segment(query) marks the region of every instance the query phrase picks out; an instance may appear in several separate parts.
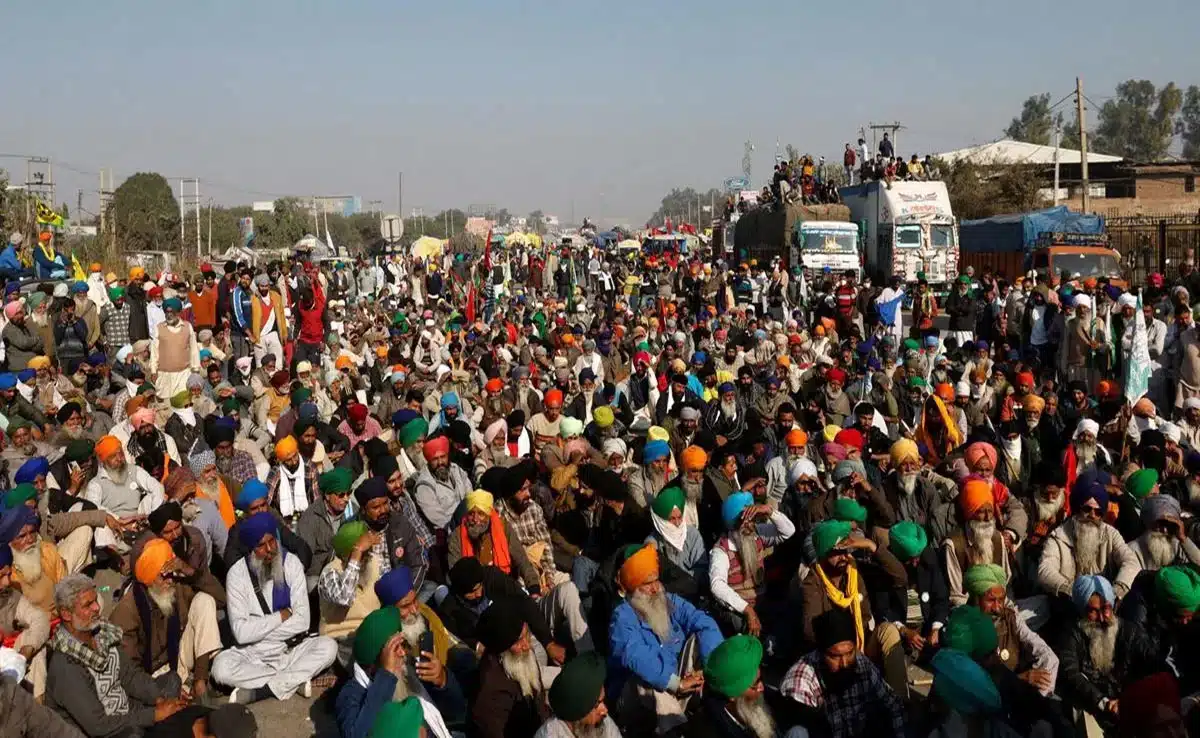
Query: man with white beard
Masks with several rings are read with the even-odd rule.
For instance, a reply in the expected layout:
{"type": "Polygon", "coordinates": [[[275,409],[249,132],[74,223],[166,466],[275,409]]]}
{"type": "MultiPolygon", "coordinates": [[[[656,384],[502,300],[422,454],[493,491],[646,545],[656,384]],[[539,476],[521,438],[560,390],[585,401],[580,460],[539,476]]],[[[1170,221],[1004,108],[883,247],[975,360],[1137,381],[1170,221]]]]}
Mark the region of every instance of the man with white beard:
{"type": "Polygon", "coordinates": [[[1138,625],[1115,616],[1114,610],[1117,598],[1113,585],[1102,575],[1081,575],[1073,581],[1069,591],[1071,600],[1081,617],[1066,632],[1056,651],[1060,659],[1058,693],[1074,711],[1077,728],[1088,736],[1099,736],[1114,732],[1121,707],[1119,697],[1129,679],[1161,669],[1148,638],[1138,625]]]}
{"type": "Polygon", "coordinates": [[[605,699],[605,680],[607,675],[603,658],[594,652],[579,655],[565,665],[548,691],[548,700],[555,717],[543,724],[533,738],[621,738],[621,734],[613,719],[609,717],[605,699]]]}
{"type": "Polygon", "coordinates": [[[487,608],[479,618],[478,632],[484,652],[479,664],[479,691],[471,707],[470,720],[478,738],[502,738],[533,735],[550,716],[545,697],[545,685],[539,664],[534,654],[529,628],[520,612],[516,609],[497,605],[487,608]]]}
{"type": "MultiPolygon", "coordinates": [[[[85,489],[84,499],[119,519],[151,512],[165,498],[162,484],[142,468],[127,462],[123,445],[119,439],[112,435],[101,438],[95,445],[95,452],[99,463],[96,475],[89,481],[85,489]]],[[[108,528],[96,528],[95,533],[95,544],[97,548],[110,548],[122,553],[128,552],[128,545],[117,538],[108,528]]]]}
{"type": "Polygon", "coordinates": [[[1079,421],[1072,437],[1072,442],[1067,448],[1064,454],[1063,462],[1068,474],[1068,487],[1079,476],[1088,471],[1107,468],[1111,466],[1111,458],[1106,448],[1096,442],[1100,427],[1097,421],[1085,418],[1079,421]]]}
{"type": "Polygon", "coordinates": [[[948,537],[956,526],[954,499],[957,495],[957,488],[953,481],[936,474],[922,464],[917,444],[910,439],[900,438],[889,449],[890,470],[883,480],[882,491],[887,501],[900,521],[910,521],[927,529],[932,541],[941,541],[948,537]]]}
{"type": "Polygon", "coordinates": [[[247,554],[233,563],[226,577],[228,621],[238,646],[224,650],[212,662],[212,679],[234,688],[229,701],[245,704],[270,697],[286,700],[299,690],[307,697],[311,695],[311,679],[332,665],[337,655],[337,644],[332,638],[307,635],[310,623],[309,601],[304,566],[298,558],[278,546],[279,522],[268,510],[250,516],[239,523],[238,537],[247,554]]]}
{"type": "Polygon", "coordinates": [[[28,502],[14,498],[11,492],[4,497],[8,508],[0,516],[0,546],[8,545],[12,552],[12,582],[32,604],[49,614],[54,612],[54,588],[57,582],[66,576],[66,566],[53,543],[39,534],[40,521],[35,509],[30,506],[34,498],[28,495],[28,502]]]}
{"type": "MultiPolygon", "coordinates": [[[[385,606],[370,613],[362,622],[354,639],[352,678],[343,685],[336,698],[335,711],[342,736],[366,736],[386,704],[411,698],[418,701],[423,715],[422,722],[430,738],[451,738],[440,711],[414,677],[412,662],[420,669],[422,665],[409,645],[405,633],[405,618],[396,607],[385,606]]],[[[452,676],[441,670],[441,684],[445,687],[455,684],[452,676]]],[[[434,684],[433,691],[440,689],[434,684]]]]}
{"type": "Polygon", "coordinates": [[[1071,517],[1051,533],[1043,549],[1037,572],[1038,586],[1044,592],[1053,596],[1066,596],[1079,576],[1098,575],[1109,578],[1118,598],[1123,598],[1129,591],[1140,568],[1136,557],[1114,527],[1103,521],[1103,512],[1108,508],[1108,494],[1102,481],[1085,484],[1077,483],[1070,496],[1071,517]]]}
{"type": "Polygon", "coordinates": [[[1156,494],[1146,498],[1142,503],[1141,519],[1146,531],[1129,545],[1143,570],[1155,571],[1170,566],[1190,564],[1200,569],[1200,548],[1185,533],[1180,504],[1173,496],[1156,494]]]}
{"type": "Polygon", "coordinates": [[[666,486],[677,486],[685,493],[685,506],[683,510],[683,523],[690,527],[698,529],[699,525],[699,509],[704,486],[705,472],[709,459],[708,453],[699,446],[691,445],[683,449],[678,455],[680,467],[680,475],[666,486]]]}
{"type": "Polygon", "coordinates": [[[1007,548],[1001,535],[997,509],[991,483],[971,476],[966,480],[958,497],[963,528],[949,536],[943,543],[945,565],[951,604],[954,608],[967,602],[967,594],[964,587],[964,574],[970,568],[977,565],[1000,565],[1007,576],[1011,577],[1011,565],[1007,548]]]}
{"type": "Polygon", "coordinates": [[[705,427],[717,437],[717,444],[721,446],[739,441],[746,430],[746,420],[737,398],[737,391],[733,382],[725,382],[718,386],[718,396],[709,402],[704,413],[705,427]]]}
{"type": "Polygon", "coordinates": [[[194,696],[201,697],[208,692],[209,669],[212,658],[222,645],[217,623],[217,602],[224,603],[225,593],[219,582],[206,570],[194,570],[173,551],[171,544],[161,538],[155,538],[143,547],[134,564],[135,583],[114,609],[109,621],[123,630],[122,647],[129,658],[139,663],[148,674],[173,671],[194,696]]]}
{"type": "Polygon", "coordinates": [[[393,421],[395,427],[395,441],[399,449],[396,458],[398,465],[406,480],[415,480],[416,475],[427,466],[423,451],[423,447],[428,431],[428,422],[411,410],[401,410],[394,414],[393,421]],[[397,419],[403,420],[402,424],[395,425],[397,419]],[[413,413],[415,417],[407,418],[407,413],[413,413]],[[397,418],[402,412],[406,415],[397,418]]]}
{"type": "Polygon", "coordinates": [[[685,711],[688,699],[704,687],[704,675],[699,669],[723,639],[716,623],[708,614],[681,598],[667,593],[659,581],[658,551],[654,544],[628,547],[618,573],[618,586],[625,600],[613,611],[610,630],[611,659],[618,671],[610,682],[617,691],[618,709],[627,717],[630,735],[648,735],[653,732],[664,733],[686,722],[685,711]]]}
{"type": "Polygon", "coordinates": [[[421,451],[428,466],[417,473],[413,497],[424,516],[434,528],[445,528],[449,524],[460,504],[473,489],[466,472],[450,459],[450,442],[446,436],[439,436],[425,441],[421,451]]]}
{"type": "Polygon", "coordinates": [[[727,532],[710,551],[709,582],[713,596],[726,608],[718,612],[736,629],[757,637],[761,632],[763,626],[755,608],[756,599],[765,592],[764,549],[783,543],[795,533],[795,526],[784,514],[768,505],[755,505],[752,492],[743,491],[732,495],[723,502],[722,516],[727,532]]]}
{"type": "Polygon", "coordinates": [[[713,735],[722,738],[775,738],[779,734],[774,716],[764,700],[764,687],[761,675],[761,664],[764,646],[756,636],[744,634],[730,637],[714,650],[705,664],[705,690],[703,702],[703,715],[710,723],[713,735]]]}

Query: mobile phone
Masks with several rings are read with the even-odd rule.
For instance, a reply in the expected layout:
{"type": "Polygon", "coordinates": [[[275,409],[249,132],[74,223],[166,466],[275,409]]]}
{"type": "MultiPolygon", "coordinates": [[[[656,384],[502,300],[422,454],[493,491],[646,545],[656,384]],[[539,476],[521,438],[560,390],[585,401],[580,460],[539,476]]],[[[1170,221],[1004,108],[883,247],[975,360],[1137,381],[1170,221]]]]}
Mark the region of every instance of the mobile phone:
{"type": "Polygon", "coordinates": [[[68,467],[69,473],[73,474],[81,470],[80,463],[73,461],[68,462],[68,467]]]}

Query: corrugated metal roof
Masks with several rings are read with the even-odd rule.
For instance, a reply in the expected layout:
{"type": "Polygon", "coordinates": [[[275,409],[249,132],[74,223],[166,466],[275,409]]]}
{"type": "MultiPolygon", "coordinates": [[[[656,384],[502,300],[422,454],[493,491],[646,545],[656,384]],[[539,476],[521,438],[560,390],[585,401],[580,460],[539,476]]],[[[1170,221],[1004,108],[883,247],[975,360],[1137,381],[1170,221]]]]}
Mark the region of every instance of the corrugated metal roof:
{"type": "MultiPolygon", "coordinates": [[[[1056,147],[1045,146],[1008,139],[1003,139],[998,141],[934,155],[950,163],[964,160],[983,165],[990,164],[1027,164],[1054,165],[1056,147]]],[[[1058,148],[1058,160],[1060,164],[1081,164],[1081,154],[1079,150],[1058,148]]],[[[1113,156],[1089,152],[1088,157],[1089,163],[1108,163],[1122,161],[1122,157],[1113,156]]]]}

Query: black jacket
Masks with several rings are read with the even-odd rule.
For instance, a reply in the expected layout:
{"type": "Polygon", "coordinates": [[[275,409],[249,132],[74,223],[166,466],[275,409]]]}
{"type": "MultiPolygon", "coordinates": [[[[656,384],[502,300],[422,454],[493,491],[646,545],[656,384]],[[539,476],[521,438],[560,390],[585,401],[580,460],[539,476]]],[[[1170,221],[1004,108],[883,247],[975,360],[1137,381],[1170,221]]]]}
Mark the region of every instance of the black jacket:
{"type": "Polygon", "coordinates": [[[956,291],[952,291],[946,300],[943,306],[946,313],[949,317],[949,331],[969,331],[973,333],[976,327],[976,302],[969,294],[961,295],[956,291]]]}
{"type": "MultiPolygon", "coordinates": [[[[537,603],[525,593],[513,579],[494,567],[483,567],[483,596],[491,602],[491,607],[515,608],[520,612],[532,635],[542,644],[548,644],[554,640],[550,627],[537,603]]],[[[445,626],[455,637],[474,648],[478,642],[476,629],[480,613],[473,609],[458,595],[450,593],[435,609],[445,626]]]]}
{"type": "MultiPolygon", "coordinates": [[[[927,546],[914,567],[906,564],[909,583],[918,594],[922,619],[921,634],[926,637],[930,636],[934,622],[945,624],[949,616],[950,608],[947,579],[937,549],[933,546],[927,546]]],[[[872,598],[871,607],[878,620],[886,622],[907,622],[908,588],[890,588],[891,581],[885,577],[879,577],[879,581],[866,581],[872,598]]],[[[875,579],[874,569],[865,568],[862,573],[868,580],[875,579]]]]}
{"type": "Polygon", "coordinates": [[[1125,687],[1138,679],[1161,670],[1164,664],[1154,657],[1152,643],[1139,625],[1118,617],[1116,621],[1119,628],[1112,670],[1105,674],[1100,673],[1093,665],[1090,653],[1088,637],[1082,622],[1077,622],[1066,631],[1055,651],[1060,659],[1057,691],[1069,705],[1088,711],[1106,728],[1112,728],[1109,713],[1099,711],[1100,700],[1117,698],[1125,687]]]}

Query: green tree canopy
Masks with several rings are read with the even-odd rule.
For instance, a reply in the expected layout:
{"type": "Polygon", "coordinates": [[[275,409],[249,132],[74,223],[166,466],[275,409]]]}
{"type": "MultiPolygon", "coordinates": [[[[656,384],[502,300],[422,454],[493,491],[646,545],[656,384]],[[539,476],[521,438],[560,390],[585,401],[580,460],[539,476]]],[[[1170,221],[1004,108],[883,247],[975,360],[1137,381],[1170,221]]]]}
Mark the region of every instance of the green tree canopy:
{"type": "Polygon", "coordinates": [[[1190,85],[1186,92],[1178,126],[1183,143],[1183,158],[1190,160],[1200,159],[1200,88],[1196,85],[1190,85]]]}
{"type": "Polygon", "coordinates": [[[983,166],[963,160],[952,165],[940,160],[937,165],[941,171],[957,216],[963,220],[989,217],[1000,214],[1030,211],[1041,206],[1039,167],[1030,165],[983,166]]]}
{"type": "Polygon", "coordinates": [[[1094,142],[1096,150],[1121,156],[1134,161],[1147,162],[1163,159],[1167,154],[1176,130],[1176,118],[1183,104],[1183,92],[1172,82],[1159,89],[1150,80],[1129,80],[1118,85],[1115,97],[1105,103],[1099,110],[1094,142]]]}
{"type": "Polygon", "coordinates": [[[181,243],[179,206],[166,179],[161,174],[144,172],[134,174],[119,185],[113,193],[110,214],[115,223],[117,242],[124,251],[156,250],[174,250],[180,247],[181,243]]]}
{"type": "Polygon", "coordinates": [[[1039,145],[1052,145],[1055,125],[1062,123],[1062,114],[1052,112],[1050,103],[1051,97],[1049,93],[1031,96],[1024,101],[1019,117],[1014,117],[1004,134],[1009,138],[1039,145]]]}
{"type": "Polygon", "coordinates": [[[651,216],[649,222],[653,224],[662,224],[669,216],[674,224],[691,219],[705,222],[711,216],[703,209],[710,205],[721,206],[725,200],[725,194],[714,188],[701,192],[691,187],[681,189],[675,188],[662,199],[659,207],[651,216]]]}

